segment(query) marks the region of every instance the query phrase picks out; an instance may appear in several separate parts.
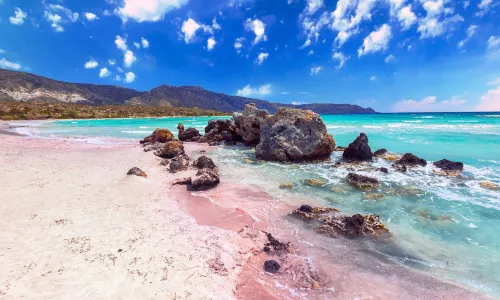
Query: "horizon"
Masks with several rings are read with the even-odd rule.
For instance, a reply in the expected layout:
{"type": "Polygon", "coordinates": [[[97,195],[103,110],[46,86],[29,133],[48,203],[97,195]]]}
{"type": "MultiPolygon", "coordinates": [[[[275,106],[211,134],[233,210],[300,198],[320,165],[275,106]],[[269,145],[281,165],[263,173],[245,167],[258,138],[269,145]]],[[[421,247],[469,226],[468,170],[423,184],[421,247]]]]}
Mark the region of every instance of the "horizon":
{"type": "Polygon", "coordinates": [[[416,1],[396,0],[359,0],[355,1],[287,0],[269,2],[256,0],[172,0],[147,0],[151,5],[144,9],[138,0],[80,2],[75,0],[55,1],[25,0],[21,1],[0,0],[0,28],[5,38],[0,41],[0,68],[30,73],[64,82],[118,86],[144,92],[162,85],[179,86],[197,86],[209,91],[285,104],[350,104],[372,108],[379,113],[399,113],[464,112],[479,113],[500,111],[500,39],[499,5],[491,0],[471,1],[425,0],[416,1]]]}

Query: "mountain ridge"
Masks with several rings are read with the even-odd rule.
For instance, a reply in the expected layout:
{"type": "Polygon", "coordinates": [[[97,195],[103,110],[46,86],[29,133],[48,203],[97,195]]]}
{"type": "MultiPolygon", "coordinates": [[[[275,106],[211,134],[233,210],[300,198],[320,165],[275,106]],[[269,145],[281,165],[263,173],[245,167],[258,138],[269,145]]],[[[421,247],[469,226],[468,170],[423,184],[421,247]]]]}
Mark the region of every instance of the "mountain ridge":
{"type": "Polygon", "coordinates": [[[99,105],[163,106],[195,108],[221,111],[226,112],[242,111],[246,103],[255,103],[258,108],[266,109],[271,113],[275,113],[279,107],[287,107],[312,110],[320,114],[364,114],[377,113],[372,109],[350,104],[339,104],[317,103],[297,105],[277,103],[256,99],[229,95],[210,91],[198,86],[172,86],[164,84],[147,91],[139,91],[113,85],[100,85],[84,83],[73,83],[56,80],[30,73],[0,69],[0,101],[40,101],[74,103],[99,105]]]}

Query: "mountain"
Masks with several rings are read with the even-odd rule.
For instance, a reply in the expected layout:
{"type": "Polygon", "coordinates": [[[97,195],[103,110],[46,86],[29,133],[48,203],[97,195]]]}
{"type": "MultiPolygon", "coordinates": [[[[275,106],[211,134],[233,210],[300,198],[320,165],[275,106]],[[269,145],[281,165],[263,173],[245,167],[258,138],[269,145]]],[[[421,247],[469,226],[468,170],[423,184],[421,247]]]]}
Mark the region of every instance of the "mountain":
{"type": "Polygon", "coordinates": [[[289,107],[312,110],[320,114],[362,114],[375,113],[374,109],[347,104],[330,104],[322,103],[297,105],[273,103],[267,101],[223,94],[209,91],[200,87],[188,86],[174,86],[162,85],[149,91],[142,92],[116,86],[70,83],[54,80],[28,73],[0,69],[0,101],[41,101],[75,103],[79,103],[95,105],[121,105],[144,106],[165,106],[207,109],[227,112],[242,111],[246,103],[255,103],[258,108],[266,109],[271,113],[277,112],[278,107],[289,107]]]}

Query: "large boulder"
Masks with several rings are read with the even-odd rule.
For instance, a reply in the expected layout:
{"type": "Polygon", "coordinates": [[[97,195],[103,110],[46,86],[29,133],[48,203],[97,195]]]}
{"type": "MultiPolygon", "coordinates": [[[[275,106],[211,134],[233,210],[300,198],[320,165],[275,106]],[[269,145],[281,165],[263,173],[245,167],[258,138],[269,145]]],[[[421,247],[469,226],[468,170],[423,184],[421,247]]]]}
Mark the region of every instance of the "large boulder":
{"type": "Polygon", "coordinates": [[[414,155],[411,153],[406,153],[400,160],[396,162],[396,166],[397,165],[408,167],[420,166],[424,167],[427,165],[427,161],[414,155]]]}
{"type": "Polygon", "coordinates": [[[233,113],[233,118],[241,136],[246,145],[251,146],[255,146],[259,143],[260,139],[260,126],[262,121],[270,117],[269,113],[265,110],[257,109],[256,105],[252,103],[246,104],[244,110],[242,114],[238,113],[233,113]]]}
{"type": "Polygon", "coordinates": [[[212,145],[222,144],[224,142],[231,144],[241,141],[242,139],[237,128],[234,123],[232,119],[226,119],[224,120],[210,120],[208,124],[205,128],[205,135],[201,137],[198,141],[208,143],[212,145]]]}
{"type": "Polygon", "coordinates": [[[194,128],[189,128],[185,130],[183,124],[179,123],[177,127],[178,131],[178,137],[180,141],[187,142],[195,142],[199,140],[201,136],[198,130],[194,128]]]}
{"type": "Polygon", "coordinates": [[[145,145],[149,144],[160,143],[166,143],[173,140],[174,139],[174,135],[167,129],[156,129],[151,135],[144,138],[144,139],[140,141],[141,144],[145,144],[145,145]]]}
{"type": "Polygon", "coordinates": [[[217,168],[213,160],[204,155],[203,155],[193,162],[193,166],[194,166],[199,169],[205,169],[205,168],[213,170],[217,168]]]}
{"type": "Polygon", "coordinates": [[[207,190],[216,187],[220,182],[219,174],[218,174],[217,170],[207,169],[202,169],[198,171],[194,177],[191,177],[191,185],[192,189],[196,191],[207,190]]]}
{"type": "Polygon", "coordinates": [[[179,171],[182,171],[188,169],[189,165],[189,158],[187,155],[183,154],[179,154],[171,160],[169,166],[169,170],[171,173],[175,173],[179,171]]]}
{"type": "Polygon", "coordinates": [[[261,124],[260,131],[260,141],[256,148],[256,157],[261,160],[285,162],[303,162],[328,160],[335,147],[335,142],[332,136],[327,133],[326,127],[319,115],[311,111],[287,108],[280,108],[277,113],[273,116],[264,120],[261,124]]]}
{"type": "Polygon", "coordinates": [[[178,140],[173,140],[166,143],[164,147],[156,151],[154,154],[162,158],[173,158],[181,154],[184,154],[184,147],[182,142],[178,140]]]}
{"type": "Polygon", "coordinates": [[[361,133],[347,148],[343,153],[343,157],[345,160],[356,161],[368,161],[373,159],[373,154],[369,145],[368,144],[368,138],[365,133],[361,133]]]}

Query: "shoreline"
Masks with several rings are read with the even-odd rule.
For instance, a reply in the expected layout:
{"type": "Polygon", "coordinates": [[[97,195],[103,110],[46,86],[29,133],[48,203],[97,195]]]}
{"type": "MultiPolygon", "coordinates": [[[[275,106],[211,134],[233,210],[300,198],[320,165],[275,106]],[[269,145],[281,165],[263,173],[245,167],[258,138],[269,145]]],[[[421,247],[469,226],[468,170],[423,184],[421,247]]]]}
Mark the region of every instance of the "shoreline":
{"type": "MultiPolygon", "coordinates": [[[[181,251],[183,258],[178,258],[185,265],[191,263],[186,254],[191,253],[189,258],[199,256],[200,249],[207,260],[198,262],[209,268],[176,281],[180,285],[192,282],[192,288],[205,284],[207,289],[215,293],[211,295],[219,299],[256,299],[251,297],[256,293],[262,297],[258,299],[281,299],[296,293],[308,293],[308,299],[319,299],[326,295],[340,299],[352,299],[352,297],[380,299],[398,295],[400,299],[410,299],[411,295],[406,292],[412,289],[421,293],[421,299],[440,295],[440,299],[453,299],[459,297],[480,299],[482,296],[465,288],[430,277],[424,274],[415,277],[427,282],[424,286],[416,286],[410,282],[401,282],[390,276],[395,287],[378,292],[377,283],[383,277],[362,276],[359,272],[337,263],[327,263],[325,266],[335,266],[335,272],[352,279],[352,283],[338,277],[339,275],[318,272],[330,280],[323,279],[319,289],[295,289],[291,286],[298,283],[288,277],[294,274],[310,274],[310,263],[302,257],[313,255],[311,250],[314,247],[302,242],[301,237],[290,233],[289,221],[283,222],[283,217],[290,212],[292,207],[283,203],[276,203],[276,199],[256,188],[230,185],[223,182],[219,187],[196,196],[189,192],[178,191],[181,187],[171,187],[169,182],[192,171],[185,171],[172,175],[158,165],[160,160],[150,153],[144,153],[138,143],[106,144],[105,146],[73,142],[70,140],[38,139],[35,137],[7,136],[1,141],[2,166],[8,166],[14,170],[2,168],[2,171],[15,174],[3,184],[3,189],[12,184],[7,203],[2,205],[4,211],[7,211],[8,203],[28,203],[43,213],[15,210],[15,215],[25,215],[20,221],[7,214],[4,222],[21,222],[20,227],[26,226],[35,231],[34,225],[29,224],[31,220],[43,219],[42,228],[51,231],[53,228],[78,227],[72,230],[84,230],[86,236],[57,239],[57,236],[64,236],[64,230],[59,230],[51,241],[54,245],[41,243],[38,252],[63,248],[61,255],[71,261],[78,261],[77,267],[68,266],[55,272],[52,260],[44,261],[52,275],[32,274],[22,283],[25,287],[28,280],[45,280],[49,277],[64,277],[66,267],[74,275],[81,272],[97,271],[94,264],[97,261],[105,262],[107,268],[119,264],[120,256],[105,248],[104,253],[92,253],[93,240],[97,238],[104,244],[111,244],[105,240],[113,237],[105,232],[98,234],[81,227],[87,217],[99,219],[93,230],[102,231],[100,227],[108,222],[115,225],[110,233],[118,233],[121,227],[136,226],[140,218],[141,245],[147,248],[156,262],[159,249],[168,252],[171,245],[165,241],[158,234],[164,230],[172,233],[171,237],[179,247],[171,251],[181,251]],[[284,259],[287,270],[291,271],[278,277],[264,273],[261,265],[267,257],[262,250],[265,239],[259,230],[269,230],[284,242],[293,241],[299,253],[284,259]],[[114,206],[102,206],[86,194],[94,185],[100,186],[101,191],[93,191],[100,195],[102,201],[111,196],[128,200],[124,204],[115,200],[114,206]],[[40,175],[24,174],[27,169],[52,163],[59,173],[51,173],[50,170],[43,170],[47,177],[44,181],[40,175]],[[141,165],[149,176],[148,179],[125,177],[126,169],[141,165]],[[46,205],[34,203],[29,192],[41,191],[49,186],[49,194],[37,199],[50,202],[46,205]],[[60,188],[68,189],[68,185],[79,201],[71,204],[63,203],[67,196],[61,197],[60,188]],[[94,174],[87,174],[86,169],[103,168],[110,178],[98,175],[102,182],[93,181],[94,174]],[[93,182],[75,186],[72,180],[63,179],[74,171],[79,177],[93,182]],[[127,208],[127,213],[107,219],[99,211],[120,211],[123,204],[127,208]],[[203,244],[193,247],[192,243],[204,235],[211,246],[208,249],[203,244]],[[59,204],[67,207],[62,211],[73,215],[69,218],[57,216],[59,204]],[[220,296],[221,281],[226,291],[230,285],[232,295],[220,296]],[[425,291],[425,286],[442,289],[443,293],[425,291]],[[26,188],[20,202],[19,199],[9,199],[26,188]],[[8,150],[16,152],[19,146],[27,150],[12,156],[8,150]],[[144,234],[157,235],[157,239],[147,240],[144,234]],[[157,223],[147,225],[147,220],[153,216],[157,223]],[[207,283],[202,275],[216,276],[207,283]],[[175,219],[161,220],[169,214],[175,215],[175,219]],[[70,212],[75,209],[83,213],[81,217],[70,212]],[[63,163],[76,164],[75,171],[63,163]],[[242,226],[253,224],[249,229],[241,231],[242,226]],[[191,204],[199,204],[201,197],[205,204],[200,207],[191,204]],[[52,186],[52,180],[61,184],[61,187],[52,186]],[[82,207],[88,201],[96,206],[82,207]],[[78,152],[78,162],[71,161],[78,152]],[[79,259],[84,256],[85,262],[92,261],[87,265],[79,259]],[[120,152],[120,162],[115,157],[120,152]],[[111,158],[112,166],[105,160],[111,158]],[[21,158],[29,162],[18,162],[21,158]],[[275,280],[277,278],[286,285],[275,280]]],[[[132,275],[130,274],[119,284],[122,289],[126,284],[132,284],[136,289],[125,289],[112,296],[132,294],[143,298],[149,277],[140,285],[134,283],[140,273],[154,274],[156,280],[162,274],[154,263],[143,262],[142,269],[132,275]],[[131,282],[127,281],[131,275],[135,279],[131,282]]],[[[185,143],[190,158],[198,157],[200,150],[213,150],[205,145],[185,143]]],[[[7,297],[21,290],[18,282],[14,283],[8,280],[9,285],[0,286],[0,296],[2,291],[7,297]]],[[[137,240],[137,230],[122,233],[121,243],[137,240]]],[[[0,237],[16,244],[13,240],[22,239],[22,232],[15,230],[21,236],[9,236],[7,231],[0,237]]],[[[156,292],[164,291],[163,281],[169,280],[150,281],[156,292]]],[[[399,265],[398,269],[407,270],[410,275],[418,271],[399,265]]],[[[94,296],[100,295],[104,287],[96,287],[94,296]]],[[[11,256],[12,248],[2,249],[2,252],[11,256]]],[[[320,259],[311,260],[321,269],[320,259]]],[[[142,259],[144,252],[138,251],[136,258],[142,259]]],[[[14,224],[2,224],[4,227],[14,229],[14,224]]],[[[111,284],[110,277],[99,278],[111,284]]],[[[10,274],[1,274],[0,278],[10,278],[10,274]]],[[[36,242],[37,237],[29,238],[29,242],[36,242]]],[[[128,245],[131,252],[136,242],[128,245]]],[[[86,278],[88,284],[94,282],[92,278],[86,278]]],[[[101,265],[99,272],[108,272],[101,265]]],[[[10,269],[0,265],[0,270],[10,269]]],[[[129,258],[122,259],[128,263],[131,263],[129,258]]],[[[310,278],[304,282],[311,284],[310,278]]],[[[31,263],[25,260],[25,266],[31,263]]],[[[317,257],[324,257],[316,252],[317,257]]],[[[61,293],[74,291],[59,291],[61,293]]]]}

